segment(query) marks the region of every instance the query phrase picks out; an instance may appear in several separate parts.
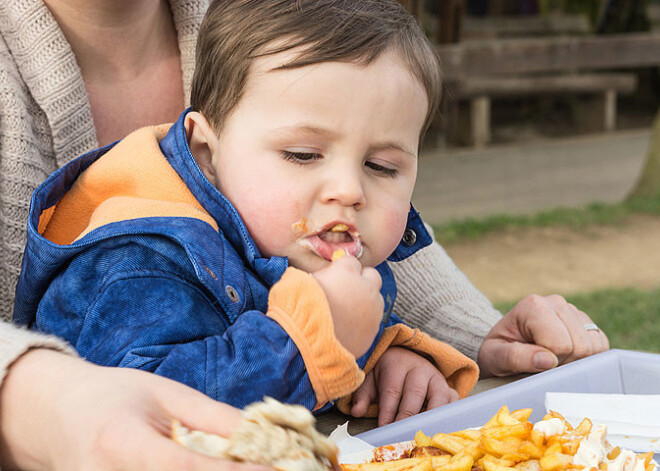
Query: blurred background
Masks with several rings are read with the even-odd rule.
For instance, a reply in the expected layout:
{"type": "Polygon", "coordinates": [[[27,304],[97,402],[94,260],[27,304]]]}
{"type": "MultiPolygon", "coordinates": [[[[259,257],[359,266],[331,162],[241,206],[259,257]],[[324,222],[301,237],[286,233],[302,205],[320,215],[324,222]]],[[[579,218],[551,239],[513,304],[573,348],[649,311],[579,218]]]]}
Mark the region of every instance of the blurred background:
{"type": "Polygon", "coordinates": [[[591,316],[609,335],[613,347],[660,352],[660,115],[660,0],[399,0],[417,19],[436,46],[443,65],[444,91],[442,107],[424,141],[413,203],[457,264],[500,310],[506,311],[525,295],[560,293],[591,316]]]}

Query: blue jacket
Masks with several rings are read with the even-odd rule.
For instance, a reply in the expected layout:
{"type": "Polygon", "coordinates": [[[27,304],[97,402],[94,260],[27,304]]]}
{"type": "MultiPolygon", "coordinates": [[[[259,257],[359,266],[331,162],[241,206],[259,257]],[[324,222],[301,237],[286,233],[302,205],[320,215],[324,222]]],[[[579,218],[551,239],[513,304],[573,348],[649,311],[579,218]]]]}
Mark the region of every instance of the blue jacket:
{"type": "MultiPolygon", "coordinates": [[[[191,386],[216,399],[241,407],[266,395],[315,409],[350,393],[362,382],[364,367],[385,328],[401,322],[390,312],[396,295],[395,281],[386,263],[379,265],[386,306],[381,329],[370,351],[357,361],[334,338],[329,310],[323,292],[311,276],[288,266],[286,257],[263,258],[234,207],[203,175],[189,151],[183,123],[185,112],[174,125],[140,129],[119,142],[81,156],[50,176],[33,194],[28,226],[28,238],[15,303],[14,321],[66,339],[86,359],[101,365],[130,367],[154,372],[191,386]]],[[[417,213],[410,207],[407,234],[389,260],[399,261],[432,241],[417,213]]]]}

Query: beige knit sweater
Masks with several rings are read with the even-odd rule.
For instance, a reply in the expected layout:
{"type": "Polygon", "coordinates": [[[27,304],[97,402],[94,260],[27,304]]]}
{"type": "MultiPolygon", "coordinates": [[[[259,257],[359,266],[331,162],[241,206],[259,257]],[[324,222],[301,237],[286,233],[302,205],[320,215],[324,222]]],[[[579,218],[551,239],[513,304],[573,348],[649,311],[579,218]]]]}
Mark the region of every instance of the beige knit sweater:
{"type": "MultiPolygon", "coordinates": [[[[32,192],[49,174],[75,157],[97,147],[94,124],[82,77],[73,53],[54,19],[41,0],[14,0],[0,2],[0,319],[10,320],[26,233],[26,219],[32,192]]],[[[392,267],[399,285],[399,296],[394,310],[407,322],[454,346],[474,359],[484,336],[500,316],[490,303],[463,275],[439,245],[434,244],[409,259],[392,267]]],[[[194,61],[194,51],[197,31],[207,5],[207,0],[170,0],[181,53],[185,96],[188,100],[194,61]]],[[[36,336],[6,325],[0,325],[0,382],[8,365],[29,348],[41,346],[65,348],[54,339],[36,336]]]]}

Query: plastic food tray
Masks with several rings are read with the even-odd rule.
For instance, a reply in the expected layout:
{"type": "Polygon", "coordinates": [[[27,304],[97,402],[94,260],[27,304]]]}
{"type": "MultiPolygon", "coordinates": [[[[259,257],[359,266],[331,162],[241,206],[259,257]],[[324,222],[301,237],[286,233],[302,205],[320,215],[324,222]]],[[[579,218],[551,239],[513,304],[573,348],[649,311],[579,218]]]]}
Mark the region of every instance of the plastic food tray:
{"type": "Polygon", "coordinates": [[[482,425],[496,413],[502,405],[507,405],[510,410],[533,407],[533,413],[530,419],[533,423],[542,419],[545,413],[545,392],[611,393],[624,394],[660,394],[660,354],[648,353],[614,349],[603,353],[596,355],[486,391],[464,399],[358,435],[359,438],[375,446],[410,440],[419,429],[428,435],[443,432],[450,432],[482,425]]]}

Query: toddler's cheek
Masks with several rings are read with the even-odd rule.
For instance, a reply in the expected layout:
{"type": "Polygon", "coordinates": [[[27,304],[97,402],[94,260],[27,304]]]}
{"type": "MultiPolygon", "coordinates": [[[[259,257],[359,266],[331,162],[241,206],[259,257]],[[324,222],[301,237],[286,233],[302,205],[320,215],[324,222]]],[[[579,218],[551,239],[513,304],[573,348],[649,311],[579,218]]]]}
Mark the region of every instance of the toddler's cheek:
{"type": "Polygon", "coordinates": [[[407,209],[404,211],[388,211],[385,217],[382,218],[382,223],[379,228],[378,233],[380,252],[383,260],[389,256],[397,247],[401,241],[406,228],[408,211],[407,209]]]}

